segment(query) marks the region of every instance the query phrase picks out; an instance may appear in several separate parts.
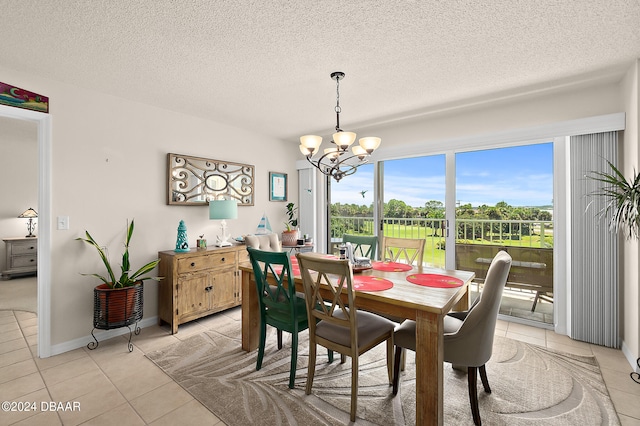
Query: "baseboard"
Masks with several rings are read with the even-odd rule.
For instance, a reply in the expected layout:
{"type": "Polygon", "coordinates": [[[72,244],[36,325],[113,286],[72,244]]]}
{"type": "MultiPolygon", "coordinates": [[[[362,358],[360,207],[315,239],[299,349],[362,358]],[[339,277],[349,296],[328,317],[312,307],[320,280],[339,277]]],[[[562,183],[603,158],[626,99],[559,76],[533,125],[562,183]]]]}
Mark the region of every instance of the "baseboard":
{"type": "MultiPolygon", "coordinates": [[[[86,336],[51,346],[51,356],[61,354],[78,348],[87,346],[88,343],[95,342],[91,334],[87,334],[86,336]]],[[[126,326],[121,328],[110,330],[97,330],[93,333],[99,342],[125,334],[129,334],[129,330],[126,326]]],[[[138,327],[143,328],[157,325],[159,317],[155,316],[150,318],[145,318],[138,323],[138,327]]],[[[135,334],[131,342],[135,344],[135,334]]],[[[131,331],[134,331],[133,326],[132,327],[131,331]]]]}
{"type": "Polygon", "coordinates": [[[632,352],[625,343],[623,340],[621,349],[623,354],[629,363],[631,367],[636,373],[640,373],[640,365],[638,365],[638,357],[634,354],[632,352]]]}

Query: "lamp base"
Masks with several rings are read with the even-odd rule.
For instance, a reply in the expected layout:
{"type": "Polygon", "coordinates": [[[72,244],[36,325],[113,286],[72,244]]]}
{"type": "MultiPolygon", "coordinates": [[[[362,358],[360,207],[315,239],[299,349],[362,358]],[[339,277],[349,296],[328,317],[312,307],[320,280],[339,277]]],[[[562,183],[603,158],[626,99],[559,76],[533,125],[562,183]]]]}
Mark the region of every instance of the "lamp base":
{"type": "Polygon", "coordinates": [[[222,241],[215,244],[216,247],[223,247],[232,246],[232,243],[228,241],[222,241]]]}

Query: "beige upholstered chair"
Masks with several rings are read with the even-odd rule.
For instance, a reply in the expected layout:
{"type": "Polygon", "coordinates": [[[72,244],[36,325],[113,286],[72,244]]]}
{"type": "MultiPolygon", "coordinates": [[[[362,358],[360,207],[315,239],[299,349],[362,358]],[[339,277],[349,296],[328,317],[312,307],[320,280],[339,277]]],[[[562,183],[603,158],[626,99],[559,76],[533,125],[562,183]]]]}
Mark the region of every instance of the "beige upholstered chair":
{"type": "Polygon", "coordinates": [[[392,383],[392,368],[394,323],[375,314],[350,308],[356,306],[355,302],[356,294],[353,288],[353,274],[348,260],[337,260],[315,253],[297,253],[297,257],[302,276],[307,308],[309,331],[309,358],[306,394],[310,394],[314,378],[317,344],[340,353],[343,363],[346,356],[350,356],[352,361],[352,378],[350,420],[355,422],[357,406],[359,356],[382,342],[387,342],[387,358],[388,380],[392,383]],[[330,290],[330,295],[321,295],[320,288],[330,290]],[[348,301],[343,301],[340,296],[345,291],[348,301]]]}
{"type": "Polygon", "coordinates": [[[256,235],[245,235],[245,242],[246,246],[264,251],[282,251],[280,242],[276,233],[270,233],[272,234],[256,235]]]}
{"type": "MultiPolygon", "coordinates": [[[[512,260],[510,255],[504,251],[500,251],[493,259],[488,270],[483,290],[479,298],[468,312],[460,312],[447,315],[444,319],[444,361],[457,366],[467,366],[468,374],[469,397],[474,423],[479,426],[481,422],[478,406],[477,391],[477,376],[479,372],[486,393],[491,393],[486,374],[485,364],[491,358],[496,321],[503,291],[510,269],[512,260]]],[[[397,394],[399,383],[399,376],[400,364],[403,348],[415,350],[416,322],[408,320],[401,324],[396,331],[395,338],[396,349],[394,367],[393,394],[397,394]]]]}
{"type": "Polygon", "coordinates": [[[400,262],[422,266],[424,253],[425,239],[395,238],[384,236],[383,241],[381,260],[395,262],[400,262]]]}

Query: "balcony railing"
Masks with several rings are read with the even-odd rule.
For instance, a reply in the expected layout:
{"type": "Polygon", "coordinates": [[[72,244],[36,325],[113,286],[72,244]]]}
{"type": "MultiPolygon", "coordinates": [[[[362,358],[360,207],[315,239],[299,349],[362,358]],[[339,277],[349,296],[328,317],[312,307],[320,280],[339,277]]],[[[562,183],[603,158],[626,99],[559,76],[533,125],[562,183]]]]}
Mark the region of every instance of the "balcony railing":
{"type": "MultiPolygon", "coordinates": [[[[553,248],[553,221],[456,219],[456,243],[537,248],[553,248]]],[[[434,266],[444,267],[444,253],[446,233],[446,220],[442,219],[418,218],[384,218],[383,223],[383,234],[390,237],[409,238],[422,238],[426,240],[424,262],[434,266]]],[[[374,235],[375,224],[372,217],[360,217],[332,216],[331,221],[332,241],[337,241],[346,233],[360,235],[374,235]]]]}
{"type": "MultiPolygon", "coordinates": [[[[483,283],[490,261],[498,250],[507,250],[511,255],[513,260],[507,286],[514,291],[525,291],[533,296],[532,312],[540,299],[551,301],[553,290],[553,221],[457,219],[455,227],[456,235],[456,268],[476,272],[476,282],[483,283]]],[[[384,236],[404,238],[425,238],[424,262],[429,266],[445,268],[446,220],[442,219],[416,218],[384,218],[383,223],[384,236]]],[[[370,235],[374,234],[374,223],[372,217],[334,217],[331,222],[332,241],[339,241],[344,233],[370,235]]]]}

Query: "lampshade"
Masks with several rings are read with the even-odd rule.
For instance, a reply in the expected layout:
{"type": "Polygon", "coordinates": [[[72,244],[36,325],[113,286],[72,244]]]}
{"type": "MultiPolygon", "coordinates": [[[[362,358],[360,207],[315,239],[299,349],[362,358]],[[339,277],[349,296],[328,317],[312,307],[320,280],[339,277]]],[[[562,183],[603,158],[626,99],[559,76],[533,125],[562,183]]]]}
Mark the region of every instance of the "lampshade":
{"type": "Polygon", "coordinates": [[[38,217],[38,213],[32,208],[30,208],[28,209],[18,216],[18,218],[36,218],[38,217]]]}
{"type": "Polygon", "coordinates": [[[236,219],[237,217],[237,200],[213,200],[209,202],[209,218],[213,220],[236,219]]]}

